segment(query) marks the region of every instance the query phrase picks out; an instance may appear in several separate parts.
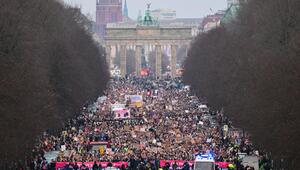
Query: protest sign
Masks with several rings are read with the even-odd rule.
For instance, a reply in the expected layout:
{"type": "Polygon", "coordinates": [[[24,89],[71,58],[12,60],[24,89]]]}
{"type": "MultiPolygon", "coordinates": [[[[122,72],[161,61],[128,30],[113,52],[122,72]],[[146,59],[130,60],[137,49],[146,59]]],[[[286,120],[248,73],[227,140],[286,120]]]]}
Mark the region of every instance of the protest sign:
{"type": "Polygon", "coordinates": [[[141,101],[143,101],[143,97],[140,95],[125,95],[125,99],[127,100],[131,100],[130,101],[132,105],[139,108],[140,107],[141,107],[143,102],[141,101]]]}
{"type": "Polygon", "coordinates": [[[124,109],[122,110],[118,110],[114,111],[115,115],[115,119],[123,119],[130,118],[130,111],[128,109],[124,109]]]}
{"type": "Polygon", "coordinates": [[[125,105],[126,104],[112,104],[111,106],[111,110],[114,111],[122,110],[126,108],[125,105]]]}

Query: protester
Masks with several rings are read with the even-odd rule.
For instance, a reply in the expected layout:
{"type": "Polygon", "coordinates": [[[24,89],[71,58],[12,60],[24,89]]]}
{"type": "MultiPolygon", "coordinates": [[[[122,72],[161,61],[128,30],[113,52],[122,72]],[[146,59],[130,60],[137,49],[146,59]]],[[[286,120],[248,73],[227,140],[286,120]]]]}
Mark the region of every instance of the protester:
{"type": "MultiPolygon", "coordinates": [[[[160,167],[159,160],[178,160],[189,161],[194,160],[196,155],[212,153],[216,161],[225,162],[229,162],[238,168],[241,167],[240,161],[238,155],[239,152],[250,154],[254,154],[254,149],[247,135],[241,134],[240,130],[231,130],[235,129],[221,111],[213,111],[208,107],[206,102],[200,100],[192,94],[189,88],[182,83],[180,79],[160,80],[151,80],[144,78],[129,78],[111,81],[106,92],[106,96],[99,98],[96,103],[85,107],[80,115],[76,118],[69,120],[64,129],[58,136],[54,136],[47,133],[43,135],[33,152],[33,160],[30,165],[31,169],[36,168],[43,164],[43,158],[44,154],[50,151],[61,151],[55,160],[58,162],[94,162],[92,169],[103,169],[97,162],[117,162],[121,161],[128,162],[128,169],[151,169],[156,170],[160,168],[167,169],[171,168],[176,170],[180,167],[176,164],[166,166],[168,167],[160,167]],[[126,98],[126,95],[135,95],[142,96],[142,104],[137,107],[130,98],[126,98]],[[124,104],[124,108],[119,113],[112,111],[112,106],[124,104]],[[102,144],[95,149],[94,144],[102,144]]],[[[186,162],[182,169],[190,169],[190,164],[186,162]]],[[[88,169],[83,163],[79,169],[88,169]]],[[[75,165],[67,164],[75,169],[75,165]]],[[[118,168],[125,169],[124,165],[118,168]]]]}

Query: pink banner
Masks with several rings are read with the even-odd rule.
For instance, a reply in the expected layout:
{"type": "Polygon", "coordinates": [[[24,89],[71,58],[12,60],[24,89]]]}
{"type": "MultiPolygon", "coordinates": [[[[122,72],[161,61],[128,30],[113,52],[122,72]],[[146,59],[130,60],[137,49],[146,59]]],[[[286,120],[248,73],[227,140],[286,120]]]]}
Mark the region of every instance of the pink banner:
{"type": "Polygon", "coordinates": [[[110,143],[103,141],[105,142],[102,141],[98,141],[100,142],[89,142],[90,145],[108,145],[110,143]]]}
{"type": "Polygon", "coordinates": [[[228,162],[216,162],[214,163],[220,167],[218,168],[227,168],[229,164],[228,162]]]}
{"type": "MultiPolygon", "coordinates": [[[[68,166],[69,162],[56,162],[56,170],[63,169],[67,164],[68,166]]],[[[115,162],[111,164],[113,164],[113,167],[122,167],[120,166],[125,165],[126,168],[128,166],[128,162],[115,162]]],[[[101,164],[102,168],[106,168],[109,162],[97,162],[98,166],[99,165],[101,164]]],[[[94,163],[95,162],[84,162],[84,166],[85,164],[88,168],[92,168],[92,167],[94,163]]],[[[80,167],[82,164],[82,162],[76,162],[78,166],[80,167]]],[[[75,162],[72,163],[74,166],[75,162]]]]}
{"type": "Polygon", "coordinates": [[[171,167],[176,161],[177,166],[182,167],[183,167],[183,166],[185,162],[188,162],[190,166],[192,166],[194,162],[195,161],[190,161],[176,160],[161,160],[160,162],[160,166],[163,167],[168,163],[169,163],[171,167]]]}

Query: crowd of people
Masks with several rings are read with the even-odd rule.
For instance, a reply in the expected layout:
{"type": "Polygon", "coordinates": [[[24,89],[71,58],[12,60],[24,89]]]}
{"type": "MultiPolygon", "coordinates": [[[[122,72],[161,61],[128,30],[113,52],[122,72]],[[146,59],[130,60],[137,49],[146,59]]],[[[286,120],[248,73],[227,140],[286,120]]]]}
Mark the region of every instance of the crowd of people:
{"type": "MultiPolygon", "coordinates": [[[[208,108],[208,104],[194,96],[188,87],[183,84],[180,79],[154,80],[142,78],[127,78],[125,79],[115,79],[110,82],[104,96],[99,98],[94,104],[84,107],[81,114],[77,117],[69,120],[64,129],[59,135],[51,135],[45,132],[40,139],[40,141],[33,150],[33,156],[27,165],[32,169],[55,169],[55,162],[74,162],[68,164],[64,169],[86,169],[85,165],[78,166],[76,162],[95,162],[92,169],[101,169],[101,165],[96,164],[97,161],[114,162],[128,162],[128,167],[122,166],[119,169],[149,169],[154,170],[169,167],[175,169],[179,168],[176,164],[160,167],[160,160],[178,160],[189,161],[194,160],[196,155],[203,154],[211,154],[216,162],[229,162],[233,165],[232,169],[252,169],[249,167],[243,167],[238,153],[245,153],[248,155],[261,155],[254,148],[248,138],[241,130],[235,129],[221,111],[214,111],[208,108]],[[122,118],[116,118],[116,114],[110,107],[115,104],[124,104],[130,112],[130,117],[122,118]],[[142,96],[142,105],[138,107],[134,105],[125,95],[138,95],[142,96]],[[59,151],[56,158],[47,162],[44,156],[46,152],[59,151]]],[[[194,167],[186,163],[182,168],[189,169],[194,167]]],[[[267,160],[266,156],[263,159],[267,160]]]]}

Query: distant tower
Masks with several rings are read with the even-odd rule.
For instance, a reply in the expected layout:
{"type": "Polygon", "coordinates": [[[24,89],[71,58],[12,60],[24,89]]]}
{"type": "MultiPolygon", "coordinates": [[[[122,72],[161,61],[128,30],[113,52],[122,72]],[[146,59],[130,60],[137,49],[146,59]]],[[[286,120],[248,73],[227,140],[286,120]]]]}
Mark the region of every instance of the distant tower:
{"type": "Polygon", "coordinates": [[[126,18],[129,18],[128,13],[127,1],[125,0],[124,4],[124,8],[123,12],[124,12],[123,16],[126,18]]]}
{"type": "Polygon", "coordinates": [[[106,31],[105,31],[107,23],[113,23],[122,21],[122,0],[96,0],[96,31],[99,36],[102,37],[104,36],[106,31]]]}

